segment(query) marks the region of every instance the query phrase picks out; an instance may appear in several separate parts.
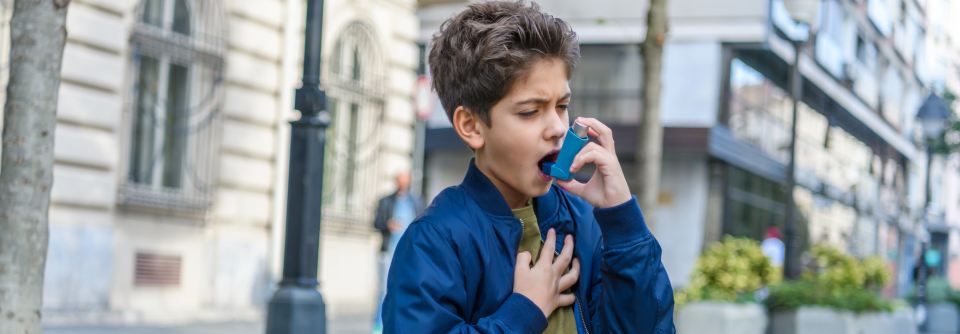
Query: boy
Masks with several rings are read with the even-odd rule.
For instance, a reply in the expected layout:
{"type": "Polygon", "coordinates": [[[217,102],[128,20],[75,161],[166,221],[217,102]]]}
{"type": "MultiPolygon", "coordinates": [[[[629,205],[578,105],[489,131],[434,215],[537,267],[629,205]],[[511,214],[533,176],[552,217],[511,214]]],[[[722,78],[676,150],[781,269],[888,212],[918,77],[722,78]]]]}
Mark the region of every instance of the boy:
{"type": "Polygon", "coordinates": [[[589,143],[576,157],[570,169],[574,173],[587,163],[595,163],[598,169],[587,183],[557,180],[540,172],[544,161],[555,161],[569,124],[567,109],[571,98],[568,82],[580,53],[576,35],[567,23],[541,12],[537,5],[526,6],[521,2],[483,2],[469,5],[467,9],[444,23],[432,42],[429,58],[434,87],[458,135],[475,151],[462,184],[443,190],[407,230],[398,245],[390,272],[383,312],[384,333],[673,333],[673,292],[660,259],[660,247],[644,223],[637,201],[630,193],[616,155],[610,128],[594,119],[581,118],[576,121],[591,128],[588,133],[600,143],[589,143]]]}

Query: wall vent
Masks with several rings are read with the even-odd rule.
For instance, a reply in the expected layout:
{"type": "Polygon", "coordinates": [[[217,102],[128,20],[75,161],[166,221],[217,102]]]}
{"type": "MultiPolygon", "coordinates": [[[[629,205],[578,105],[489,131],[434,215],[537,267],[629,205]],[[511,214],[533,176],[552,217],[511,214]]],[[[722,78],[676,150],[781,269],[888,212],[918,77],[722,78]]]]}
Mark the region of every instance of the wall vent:
{"type": "Polygon", "coordinates": [[[138,252],[135,258],[135,273],[134,284],[140,286],[179,286],[181,277],[181,256],[162,255],[138,252]]]}

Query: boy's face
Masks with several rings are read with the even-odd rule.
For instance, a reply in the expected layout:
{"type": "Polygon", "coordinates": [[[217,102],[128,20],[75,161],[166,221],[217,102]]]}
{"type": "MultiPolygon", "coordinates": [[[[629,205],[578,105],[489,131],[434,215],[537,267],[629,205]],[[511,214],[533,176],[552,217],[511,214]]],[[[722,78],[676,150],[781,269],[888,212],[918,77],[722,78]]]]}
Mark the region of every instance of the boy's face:
{"type": "Polygon", "coordinates": [[[517,80],[510,91],[490,109],[490,126],[479,120],[474,123],[481,139],[467,142],[476,150],[476,164],[500,190],[509,204],[514,205],[511,200],[525,201],[527,197],[542,196],[548,192],[553,178],[540,172],[544,161],[555,161],[568,127],[568,106],[571,94],[566,67],[561,60],[540,60],[532,67],[528,76],[517,80]]]}

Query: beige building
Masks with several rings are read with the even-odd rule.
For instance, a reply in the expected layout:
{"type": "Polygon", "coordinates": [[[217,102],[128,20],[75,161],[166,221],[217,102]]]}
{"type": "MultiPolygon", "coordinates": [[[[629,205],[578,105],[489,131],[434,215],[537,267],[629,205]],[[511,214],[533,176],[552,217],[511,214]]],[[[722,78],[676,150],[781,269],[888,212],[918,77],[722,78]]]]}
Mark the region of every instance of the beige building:
{"type": "MultiPolygon", "coordinates": [[[[293,92],[300,84],[305,0],[73,0],[67,18],[68,40],[64,53],[56,135],[54,182],[50,212],[50,240],[44,291],[44,319],[47,324],[84,323],[165,323],[260,319],[280,274],[281,269],[290,119],[295,119],[293,92]]],[[[323,85],[330,98],[329,109],[335,121],[328,133],[320,287],[332,317],[370,314],[376,309],[379,237],[370,227],[376,199],[391,191],[394,172],[411,167],[414,118],[411,101],[418,63],[416,2],[412,0],[326,0],[325,4],[323,85]]]]}

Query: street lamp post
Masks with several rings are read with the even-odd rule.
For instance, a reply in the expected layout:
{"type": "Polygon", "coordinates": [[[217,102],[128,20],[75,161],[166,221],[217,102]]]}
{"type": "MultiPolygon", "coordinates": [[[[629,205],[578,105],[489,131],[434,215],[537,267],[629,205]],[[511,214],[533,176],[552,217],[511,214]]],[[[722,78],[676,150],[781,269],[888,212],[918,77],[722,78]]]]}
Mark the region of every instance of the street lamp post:
{"type": "Polygon", "coordinates": [[[922,330],[926,324],[926,310],[925,305],[927,266],[924,260],[928,239],[928,223],[927,218],[931,201],[930,184],[931,180],[930,175],[934,143],[944,130],[944,122],[950,117],[950,111],[946,107],[943,100],[935,94],[931,93],[918,112],[917,117],[920,123],[923,137],[926,143],[927,159],[925,183],[925,200],[921,217],[921,229],[920,234],[921,248],[917,282],[918,286],[917,293],[917,307],[916,312],[919,325],[922,330]]]}
{"type": "Polygon", "coordinates": [[[796,184],[795,176],[798,111],[798,106],[802,96],[802,78],[799,68],[799,61],[804,41],[793,41],[795,52],[794,64],[790,68],[789,84],[793,101],[793,107],[789,153],[789,161],[787,170],[786,191],[785,222],[784,235],[785,239],[784,268],[784,277],[788,279],[796,279],[800,273],[800,265],[798,260],[800,249],[796,231],[795,202],[793,191],[796,184]]]}
{"type": "Polygon", "coordinates": [[[317,288],[319,256],[323,173],[325,138],[325,131],[330,122],[326,107],[325,93],[320,88],[320,65],[323,10],[323,0],[307,0],[307,6],[302,87],[296,90],[294,107],[302,113],[300,119],[291,122],[291,133],[285,237],[282,279],[279,288],[269,301],[266,334],[304,334],[309,333],[326,334],[325,304],[317,288]]]}
{"type": "Polygon", "coordinates": [[[815,34],[815,27],[811,24],[816,22],[816,18],[822,0],[783,0],[784,9],[789,13],[792,19],[798,22],[794,28],[786,35],[790,38],[794,48],[794,61],[790,67],[789,84],[793,105],[789,151],[789,160],[786,175],[786,203],[784,215],[785,219],[784,238],[785,249],[784,260],[784,277],[788,279],[797,279],[800,274],[800,243],[797,236],[794,191],[796,183],[795,177],[796,163],[796,150],[798,119],[798,106],[802,99],[802,91],[803,79],[799,69],[802,50],[810,36],[815,34]]]}

